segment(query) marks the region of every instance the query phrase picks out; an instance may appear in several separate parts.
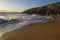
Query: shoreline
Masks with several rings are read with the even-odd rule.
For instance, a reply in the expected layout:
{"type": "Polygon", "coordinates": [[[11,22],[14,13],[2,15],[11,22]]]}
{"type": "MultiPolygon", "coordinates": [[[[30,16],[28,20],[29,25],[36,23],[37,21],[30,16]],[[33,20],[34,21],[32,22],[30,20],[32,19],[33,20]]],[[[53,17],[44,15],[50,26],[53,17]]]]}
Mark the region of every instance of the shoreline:
{"type": "Polygon", "coordinates": [[[59,20],[60,16],[58,16],[54,18],[56,19],[52,22],[42,23],[37,22],[39,23],[30,24],[25,26],[24,25],[22,29],[20,28],[10,32],[3,34],[3,36],[4,40],[60,40],[60,18],[59,20]]]}

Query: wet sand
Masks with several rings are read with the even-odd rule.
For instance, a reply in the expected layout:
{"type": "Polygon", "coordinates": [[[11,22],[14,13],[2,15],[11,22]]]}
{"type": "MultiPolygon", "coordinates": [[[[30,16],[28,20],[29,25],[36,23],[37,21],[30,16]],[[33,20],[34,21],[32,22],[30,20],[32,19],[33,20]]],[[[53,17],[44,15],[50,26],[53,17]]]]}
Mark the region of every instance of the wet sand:
{"type": "Polygon", "coordinates": [[[60,40],[60,16],[55,17],[55,19],[53,22],[41,23],[36,23],[25,26],[21,29],[21,28],[15,30],[7,33],[3,35],[4,40],[60,40]]]}

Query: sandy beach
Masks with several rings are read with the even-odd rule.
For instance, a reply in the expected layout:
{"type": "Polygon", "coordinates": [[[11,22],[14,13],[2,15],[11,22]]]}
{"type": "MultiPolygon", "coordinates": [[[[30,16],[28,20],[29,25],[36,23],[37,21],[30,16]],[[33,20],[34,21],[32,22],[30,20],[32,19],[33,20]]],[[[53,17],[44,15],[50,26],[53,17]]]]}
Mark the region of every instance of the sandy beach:
{"type": "Polygon", "coordinates": [[[21,28],[15,30],[7,33],[3,35],[3,39],[6,40],[60,40],[60,16],[56,16],[54,21],[53,22],[41,23],[36,23],[25,26],[21,29],[21,28]]]}

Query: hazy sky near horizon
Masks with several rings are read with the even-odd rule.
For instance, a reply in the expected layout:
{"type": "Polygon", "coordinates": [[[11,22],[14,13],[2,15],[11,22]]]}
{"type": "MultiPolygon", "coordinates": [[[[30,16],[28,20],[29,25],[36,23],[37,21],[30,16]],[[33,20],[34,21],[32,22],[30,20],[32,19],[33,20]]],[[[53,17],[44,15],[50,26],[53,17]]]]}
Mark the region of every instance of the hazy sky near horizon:
{"type": "Polygon", "coordinates": [[[11,9],[17,10],[21,10],[21,11],[25,9],[28,9],[33,7],[37,7],[49,4],[51,3],[60,2],[60,0],[0,0],[0,10],[4,10],[2,9],[7,10],[13,10],[11,9]]]}

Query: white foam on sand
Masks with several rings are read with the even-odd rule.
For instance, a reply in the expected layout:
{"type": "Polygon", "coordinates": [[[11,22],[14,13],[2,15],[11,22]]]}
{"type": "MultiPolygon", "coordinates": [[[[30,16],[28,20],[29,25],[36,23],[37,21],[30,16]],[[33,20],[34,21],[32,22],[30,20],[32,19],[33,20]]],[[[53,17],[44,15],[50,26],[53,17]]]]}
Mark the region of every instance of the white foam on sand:
{"type": "MultiPolygon", "coordinates": [[[[22,28],[24,25],[27,25],[32,23],[35,23],[35,22],[45,23],[45,22],[53,21],[55,19],[52,17],[51,16],[41,16],[41,15],[35,15],[34,13],[33,15],[28,15],[28,14],[21,14],[21,15],[16,15],[16,17],[14,17],[16,19],[17,22],[16,23],[9,22],[1,25],[0,25],[0,35],[2,35],[3,33],[9,32],[18,29],[18,28],[22,28]]],[[[12,18],[13,18],[13,17],[12,18]]]]}

